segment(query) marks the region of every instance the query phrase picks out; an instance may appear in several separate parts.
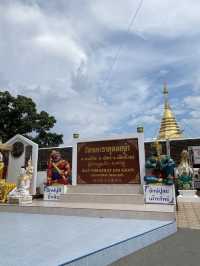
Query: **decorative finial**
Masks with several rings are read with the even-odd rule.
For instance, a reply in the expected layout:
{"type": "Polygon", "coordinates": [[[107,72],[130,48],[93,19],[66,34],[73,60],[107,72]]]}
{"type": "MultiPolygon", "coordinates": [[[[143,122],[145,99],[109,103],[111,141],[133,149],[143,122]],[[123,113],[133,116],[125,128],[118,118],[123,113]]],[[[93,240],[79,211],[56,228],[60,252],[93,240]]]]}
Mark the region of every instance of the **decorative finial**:
{"type": "Polygon", "coordinates": [[[168,96],[168,91],[167,84],[168,83],[164,82],[163,93],[165,96],[168,96]]]}
{"type": "Polygon", "coordinates": [[[78,139],[79,137],[79,133],[73,133],[73,137],[74,139],[78,139]]]}

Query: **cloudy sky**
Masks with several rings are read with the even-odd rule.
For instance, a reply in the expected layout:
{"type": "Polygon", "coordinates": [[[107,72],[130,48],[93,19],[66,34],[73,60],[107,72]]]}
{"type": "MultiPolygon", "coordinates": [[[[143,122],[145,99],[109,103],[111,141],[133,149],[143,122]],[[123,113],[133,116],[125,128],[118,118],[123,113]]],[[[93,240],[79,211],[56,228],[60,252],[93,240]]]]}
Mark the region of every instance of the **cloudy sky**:
{"type": "Polygon", "coordinates": [[[142,0],[16,0],[0,0],[0,86],[1,90],[8,90],[15,95],[20,94],[32,97],[40,110],[45,110],[56,117],[57,121],[54,131],[64,134],[65,145],[71,143],[72,132],[79,132],[82,137],[109,136],[115,134],[129,134],[135,132],[137,125],[144,125],[146,139],[152,138],[157,135],[162,114],[163,102],[162,88],[165,80],[168,84],[170,95],[170,103],[185,135],[190,138],[200,136],[200,36],[200,0],[184,0],[180,1],[168,0],[144,0],[135,20],[131,22],[142,0]]]}

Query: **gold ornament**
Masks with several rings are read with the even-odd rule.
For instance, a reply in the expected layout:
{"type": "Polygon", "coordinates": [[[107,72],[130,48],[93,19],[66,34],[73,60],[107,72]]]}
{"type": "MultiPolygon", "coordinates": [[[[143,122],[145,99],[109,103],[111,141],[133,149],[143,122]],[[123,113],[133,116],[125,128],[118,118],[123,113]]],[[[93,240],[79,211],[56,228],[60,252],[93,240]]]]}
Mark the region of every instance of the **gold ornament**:
{"type": "Polygon", "coordinates": [[[7,197],[10,191],[11,192],[16,186],[16,184],[7,182],[6,181],[5,179],[1,179],[0,182],[0,201],[1,203],[5,203],[7,201],[7,197]]]}

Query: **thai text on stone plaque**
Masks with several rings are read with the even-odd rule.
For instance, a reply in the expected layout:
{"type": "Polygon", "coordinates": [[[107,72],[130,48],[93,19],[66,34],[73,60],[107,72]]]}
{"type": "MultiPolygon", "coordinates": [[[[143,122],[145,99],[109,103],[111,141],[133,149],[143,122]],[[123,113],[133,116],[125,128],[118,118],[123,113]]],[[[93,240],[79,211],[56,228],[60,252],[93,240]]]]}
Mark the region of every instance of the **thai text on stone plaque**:
{"type": "Polygon", "coordinates": [[[130,139],[107,140],[101,141],[96,141],[80,143],[77,143],[77,184],[127,184],[131,183],[136,184],[140,183],[139,151],[138,146],[138,138],[132,138],[130,139]]]}

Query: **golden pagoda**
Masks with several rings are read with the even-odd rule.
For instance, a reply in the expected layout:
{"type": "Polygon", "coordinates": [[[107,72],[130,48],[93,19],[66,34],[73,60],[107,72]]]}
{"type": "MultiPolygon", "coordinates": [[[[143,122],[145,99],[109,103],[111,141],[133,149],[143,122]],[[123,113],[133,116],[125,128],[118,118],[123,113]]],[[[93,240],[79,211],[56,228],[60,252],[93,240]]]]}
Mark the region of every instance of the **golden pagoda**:
{"type": "Polygon", "coordinates": [[[177,139],[182,138],[182,131],[181,131],[179,126],[178,125],[174,115],[169,104],[168,99],[168,89],[166,84],[164,84],[163,92],[164,96],[164,111],[160,127],[159,134],[157,138],[158,140],[177,139]]]}

